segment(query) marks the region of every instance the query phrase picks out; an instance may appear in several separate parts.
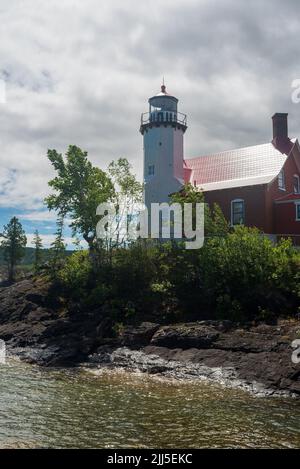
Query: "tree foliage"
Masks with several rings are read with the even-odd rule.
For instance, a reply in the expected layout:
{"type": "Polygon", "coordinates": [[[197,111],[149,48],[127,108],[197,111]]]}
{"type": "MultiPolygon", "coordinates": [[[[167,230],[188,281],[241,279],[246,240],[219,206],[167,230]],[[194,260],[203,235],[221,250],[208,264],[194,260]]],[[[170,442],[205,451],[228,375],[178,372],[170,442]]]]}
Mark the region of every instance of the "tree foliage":
{"type": "Polygon", "coordinates": [[[26,236],[21,224],[17,218],[13,217],[8,224],[4,226],[3,234],[2,232],[1,236],[5,239],[2,240],[1,245],[4,250],[4,258],[6,262],[8,270],[8,280],[12,282],[15,280],[15,274],[16,266],[21,260],[24,257],[27,240],[26,236]]]}
{"type": "Polygon", "coordinates": [[[63,233],[64,227],[64,219],[62,215],[58,217],[56,224],[57,228],[56,231],[55,238],[50,247],[51,255],[51,259],[52,275],[55,275],[58,268],[62,263],[66,249],[66,245],[64,241],[63,233]]]}
{"type": "Polygon", "coordinates": [[[112,200],[114,204],[116,212],[116,217],[114,225],[114,232],[109,234],[113,235],[113,240],[108,245],[110,250],[125,246],[130,240],[128,233],[130,227],[134,222],[134,218],[137,212],[137,206],[142,202],[143,190],[143,185],[137,181],[136,177],[132,172],[132,167],[126,158],[121,158],[116,161],[111,162],[108,167],[108,173],[111,179],[114,188],[114,192],[112,200]]]}
{"type": "Polygon", "coordinates": [[[300,263],[300,254],[287,239],[275,245],[257,230],[238,226],[234,231],[223,237],[217,236],[209,238],[200,250],[186,250],[178,243],[167,242],[154,244],[150,241],[139,241],[126,248],[114,250],[111,264],[102,264],[98,272],[92,272],[89,268],[89,259],[82,260],[82,268],[78,253],[72,255],[60,276],[62,287],[72,298],[77,296],[80,281],[84,280],[79,299],[90,308],[102,308],[119,320],[125,321],[133,317],[140,320],[172,321],[210,319],[230,319],[235,321],[272,320],[276,317],[294,315],[300,305],[299,271],[300,263]]]}
{"type": "Polygon", "coordinates": [[[195,226],[195,215],[196,211],[195,208],[197,203],[204,203],[204,218],[205,224],[204,228],[206,237],[215,236],[225,236],[229,232],[230,228],[229,224],[224,215],[220,207],[215,203],[211,209],[205,201],[204,193],[198,188],[189,183],[184,185],[181,191],[172,195],[171,200],[172,203],[179,203],[182,207],[184,213],[184,204],[187,203],[193,204],[193,223],[195,226]]]}
{"type": "Polygon", "coordinates": [[[34,266],[35,272],[38,272],[41,266],[43,255],[42,257],[42,252],[43,246],[42,239],[39,234],[38,230],[35,230],[33,239],[32,244],[33,244],[35,249],[34,252],[34,266]]]}
{"type": "Polygon", "coordinates": [[[57,174],[48,184],[55,191],[44,200],[50,210],[55,210],[60,216],[64,217],[69,216],[71,219],[71,227],[74,235],[81,235],[88,244],[91,250],[96,242],[96,227],[98,219],[96,212],[98,205],[111,199],[114,193],[114,189],[111,181],[105,172],[97,167],[93,166],[87,157],[87,153],[74,145],[69,147],[64,157],[55,150],[48,150],[48,158],[57,174]]]}
{"type": "MultiPolygon", "coordinates": [[[[87,160],[87,153],[74,146],[70,146],[65,158],[54,150],[50,150],[47,155],[58,175],[48,183],[55,191],[46,200],[49,209],[57,211],[59,216],[56,239],[52,246],[55,262],[54,274],[57,285],[71,301],[77,301],[89,310],[94,308],[119,320],[147,319],[161,321],[173,321],[193,319],[213,319],[224,318],[239,321],[261,320],[295,313],[300,304],[299,270],[300,264],[300,253],[286,240],[275,245],[258,230],[244,227],[231,228],[218,205],[210,206],[205,204],[205,241],[202,249],[186,250],[181,242],[153,242],[149,240],[139,240],[131,243],[123,234],[120,223],[116,225],[117,241],[110,244],[106,250],[98,244],[96,237],[97,216],[96,211],[98,204],[111,201],[117,209],[116,221],[120,221],[124,211],[126,223],[130,223],[130,210],[142,197],[142,186],[136,179],[127,160],[123,158],[110,164],[106,173],[95,167],[87,160]],[[81,236],[87,241],[90,250],[76,252],[61,263],[62,252],[65,248],[63,238],[63,220],[69,216],[74,235],[81,236]]],[[[202,191],[187,183],[179,193],[171,195],[171,203],[181,203],[183,210],[185,203],[205,203],[202,191]]]]}

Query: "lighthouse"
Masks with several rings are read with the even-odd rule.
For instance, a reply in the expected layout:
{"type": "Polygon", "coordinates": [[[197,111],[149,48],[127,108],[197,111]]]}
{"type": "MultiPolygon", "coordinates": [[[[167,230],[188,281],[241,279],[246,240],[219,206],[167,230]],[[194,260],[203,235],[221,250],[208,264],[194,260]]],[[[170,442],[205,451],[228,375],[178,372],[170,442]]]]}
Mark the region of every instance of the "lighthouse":
{"type": "Polygon", "coordinates": [[[180,190],[184,182],[184,155],[183,151],[184,143],[184,134],[187,128],[186,115],[178,112],[178,99],[167,92],[164,82],[160,92],[148,100],[149,106],[149,111],[141,115],[141,122],[140,131],[143,136],[144,158],[144,202],[149,211],[151,207],[151,203],[157,203],[168,202],[171,194],[180,190]]]}

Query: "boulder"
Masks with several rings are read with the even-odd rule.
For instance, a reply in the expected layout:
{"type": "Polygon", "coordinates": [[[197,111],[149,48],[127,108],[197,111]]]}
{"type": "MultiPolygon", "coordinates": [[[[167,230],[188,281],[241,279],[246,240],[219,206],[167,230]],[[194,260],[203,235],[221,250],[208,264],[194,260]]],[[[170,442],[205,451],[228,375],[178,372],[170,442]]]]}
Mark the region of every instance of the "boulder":
{"type": "Polygon", "coordinates": [[[224,350],[228,350],[232,351],[249,353],[270,352],[274,350],[278,345],[278,339],[272,335],[263,334],[240,329],[236,329],[228,333],[220,334],[220,335],[213,345],[213,348],[224,350]]]}
{"type": "Polygon", "coordinates": [[[164,326],[158,329],[151,341],[151,345],[163,347],[187,349],[190,348],[210,348],[213,343],[218,339],[220,333],[211,325],[204,322],[195,323],[179,324],[168,326],[164,326]]]}
{"type": "Polygon", "coordinates": [[[143,322],[137,326],[127,326],[120,332],[119,336],[121,344],[125,346],[132,347],[141,347],[150,344],[152,338],[161,325],[149,322],[143,322]]]}

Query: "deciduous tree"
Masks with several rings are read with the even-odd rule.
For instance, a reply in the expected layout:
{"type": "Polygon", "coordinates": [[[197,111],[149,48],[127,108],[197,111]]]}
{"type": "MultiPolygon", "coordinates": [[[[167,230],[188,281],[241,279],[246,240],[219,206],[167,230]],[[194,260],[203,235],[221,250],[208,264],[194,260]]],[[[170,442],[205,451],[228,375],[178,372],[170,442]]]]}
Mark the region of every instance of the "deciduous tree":
{"type": "Polygon", "coordinates": [[[62,217],[70,216],[73,234],[82,236],[91,250],[96,245],[96,227],[98,219],[96,212],[98,205],[111,199],[114,191],[113,185],[110,179],[106,173],[97,167],[93,166],[87,157],[87,153],[76,146],[69,146],[65,157],[55,150],[48,150],[48,158],[57,174],[48,184],[55,192],[47,197],[45,201],[49,209],[57,211],[58,215],[62,217]]]}

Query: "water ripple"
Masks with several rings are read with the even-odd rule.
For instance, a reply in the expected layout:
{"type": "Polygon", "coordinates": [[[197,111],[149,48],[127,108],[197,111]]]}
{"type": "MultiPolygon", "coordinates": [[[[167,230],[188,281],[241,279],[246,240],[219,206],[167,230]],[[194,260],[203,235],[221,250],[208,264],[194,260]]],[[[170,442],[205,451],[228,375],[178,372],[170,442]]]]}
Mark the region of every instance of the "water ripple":
{"type": "Polygon", "coordinates": [[[299,401],[295,399],[262,398],[254,397],[242,391],[225,388],[207,383],[178,382],[141,374],[109,372],[97,376],[81,370],[48,370],[11,361],[8,365],[0,367],[0,447],[111,448],[175,448],[214,448],[253,448],[257,447],[300,448],[300,414],[299,401]]]}

